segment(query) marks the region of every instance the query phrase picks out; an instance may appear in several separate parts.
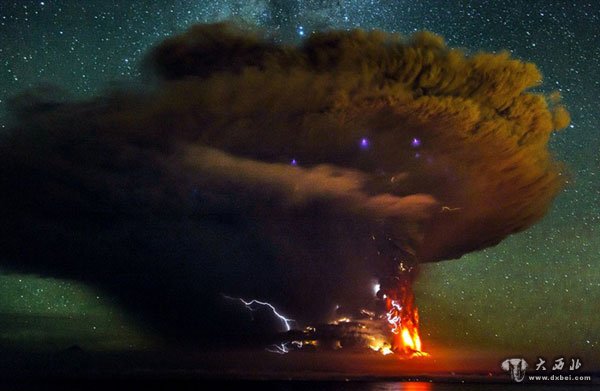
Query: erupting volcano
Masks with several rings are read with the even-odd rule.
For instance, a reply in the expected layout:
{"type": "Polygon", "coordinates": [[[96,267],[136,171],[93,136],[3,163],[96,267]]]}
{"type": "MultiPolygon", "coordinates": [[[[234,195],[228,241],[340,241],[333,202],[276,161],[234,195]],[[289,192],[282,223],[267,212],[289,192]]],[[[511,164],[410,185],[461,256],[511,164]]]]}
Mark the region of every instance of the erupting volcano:
{"type": "Polygon", "coordinates": [[[408,356],[424,356],[429,355],[422,350],[422,346],[419,334],[419,324],[418,309],[414,302],[414,295],[410,283],[405,280],[398,279],[398,284],[396,288],[387,290],[383,295],[385,300],[386,318],[393,338],[391,346],[394,353],[399,353],[408,356]]]}
{"type": "Polygon", "coordinates": [[[391,342],[388,346],[382,342],[377,340],[368,346],[372,349],[378,351],[385,355],[392,353],[405,357],[427,356],[430,355],[422,350],[422,344],[419,332],[419,317],[412,285],[417,269],[415,265],[405,269],[403,263],[397,276],[382,279],[382,283],[376,286],[376,295],[380,305],[383,307],[384,314],[379,317],[386,322],[391,336],[391,342]]]}
{"type": "Polygon", "coordinates": [[[227,347],[243,343],[280,354],[295,350],[358,350],[382,361],[368,349],[405,358],[426,356],[419,331],[419,317],[412,286],[421,263],[444,261],[497,244],[511,234],[526,229],[544,216],[567,176],[546,148],[552,132],[569,124],[569,115],[556,94],[547,97],[530,91],[542,78],[535,65],[511,58],[508,53],[469,53],[447,47],[441,37],[423,31],[408,38],[379,31],[331,31],[316,33],[296,45],[284,45],[260,33],[244,31],[228,24],[199,25],[154,47],[145,58],[149,86],[139,91],[124,88],[84,101],[67,98],[53,90],[34,91],[13,100],[13,125],[0,137],[0,186],[11,191],[0,192],[4,215],[0,230],[0,254],[4,268],[81,281],[115,295],[121,305],[153,326],[157,334],[175,346],[227,347]],[[374,277],[381,283],[374,299],[374,277]]]}

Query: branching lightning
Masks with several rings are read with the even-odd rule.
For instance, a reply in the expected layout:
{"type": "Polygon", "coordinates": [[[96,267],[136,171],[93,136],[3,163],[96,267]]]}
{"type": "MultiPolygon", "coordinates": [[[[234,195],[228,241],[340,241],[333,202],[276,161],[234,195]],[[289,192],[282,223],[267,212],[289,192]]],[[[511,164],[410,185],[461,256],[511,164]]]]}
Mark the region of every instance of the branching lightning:
{"type": "Polygon", "coordinates": [[[266,348],[265,349],[265,350],[272,353],[281,354],[285,354],[289,353],[288,343],[283,343],[279,344],[274,344],[270,346],[272,347],[266,348]]]}
{"type": "Polygon", "coordinates": [[[401,320],[402,306],[395,300],[390,300],[390,310],[387,312],[386,317],[388,322],[391,326],[391,332],[394,334],[398,334],[400,331],[401,320]]]}
{"type": "MultiPolygon", "coordinates": [[[[245,305],[245,307],[251,311],[255,311],[256,309],[251,306],[256,305],[263,306],[269,308],[274,315],[281,321],[284,326],[286,331],[291,331],[291,324],[294,320],[286,317],[277,311],[277,309],[270,303],[253,299],[249,301],[245,300],[242,298],[237,298],[226,295],[223,294],[223,297],[229,300],[235,301],[239,301],[245,305]]],[[[280,350],[279,345],[277,348],[282,354],[287,352],[286,347],[282,345],[280,350]]]]}

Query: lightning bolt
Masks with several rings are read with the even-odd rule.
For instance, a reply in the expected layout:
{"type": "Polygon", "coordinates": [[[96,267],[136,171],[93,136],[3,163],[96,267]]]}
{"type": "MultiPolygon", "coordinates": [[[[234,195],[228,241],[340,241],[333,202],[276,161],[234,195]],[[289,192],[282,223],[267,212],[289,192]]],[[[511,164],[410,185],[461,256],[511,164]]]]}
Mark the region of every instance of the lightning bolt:
{"type": "Polygon", "coordinates": [[[279,344],[273,344],[271,348],[265,348],[265,350],[272,353],[281,354],[285,354],[289,353],[288,343],[283,343],[279,344]]]}
{"type": "Polygon", "coordinates": [[[399,327],[401,323],[401,316],[402,306],[395,300],[391,300],[391,304],[392,308],[387,312],[386,317],[388,322],[393,326],[391,330],[392,333],[397,334],[400,332],[399,327]]]}
{"type": "MultiPolygon", "coordinates": [[[[245,305],[245,307],[251,311],[255,311],[255,308],[252,308],[253,305],[257,305],[266,307],[270,309],[273,314],[281,321],[287,331],[291,331],[291,324],[294,320],[286,317],[278,312],[276,308],[270,303],[253,299],[249,301],[245,300],[242,298],[237,298],[226,295],[223,294],[223,297],[229,300],[235,301],[239,301],[245,305]]],[[[281,351],[283,349],[278,349],[281,351]]]]}
{"type": "Polygon", "coordinates": [[[462,209],[461,207],[454,207],[446,206],[442,206],[441,211],[443,212],[447,212],[454,211],[462,209]]]}

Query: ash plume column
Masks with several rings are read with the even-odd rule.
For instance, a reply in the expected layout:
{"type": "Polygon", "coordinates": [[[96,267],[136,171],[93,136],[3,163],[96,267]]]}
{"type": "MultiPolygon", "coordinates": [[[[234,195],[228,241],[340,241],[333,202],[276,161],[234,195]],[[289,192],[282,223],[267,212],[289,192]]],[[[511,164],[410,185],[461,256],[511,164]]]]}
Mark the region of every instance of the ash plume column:
{"type": "Polygon", "coordinates": [[[168,38],[148,53],[143,71],[154,76],[152,84],[142,91],[122,89],[82,101],[59,99],[47,88],[12,100],[13,125],[0,138],[0,195],[0,256],[3,268],[80,280],[110,292],[128,309],[174,343],[229,341],[245,333],[275,332],[280,325],[252,323],[224,304],[221,294],[267,301],[302,324],[324,320],[336,303],[359,307],[372,300],[369,281],[376,276],[396,276],[399,261],[432,262],[454,258],[493,245],[539,221],[562,186],[561,167],[546,148],[551,133],[569,124],[568,112],[558,101],[529,91],[542,81],[536,66],[511,58],[508,53],[468,55],[446,46],[440,36],[421,32],[407,38],[379,31],[332,31],[314,34],[297,46],[284,46],[267,37],[225,24],[195,25],[184,34],[168,38]],[[390,253],[381,252],[377,240],[383,239],[394,245],[390,253]]]}

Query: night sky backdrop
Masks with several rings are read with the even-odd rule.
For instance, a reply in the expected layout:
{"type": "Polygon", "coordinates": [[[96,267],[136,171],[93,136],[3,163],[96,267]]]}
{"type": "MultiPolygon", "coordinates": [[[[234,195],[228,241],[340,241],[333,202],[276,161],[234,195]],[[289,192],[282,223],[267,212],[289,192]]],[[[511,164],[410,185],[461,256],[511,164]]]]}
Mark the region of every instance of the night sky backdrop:
{"type": "MultiPolygon", "coordinates": [[[[0,6],[0,102],[36,84],[49,81],[82,98],[101,92],[114,81],[134,84],[140,76],[140,61],[151,46],[195,23],[228,20],[258,26],[284,41],[300,40],[316,30],[364,28],[409,34],[424,29],[444,36],[449,47],[464,47],[468,52],[508,50],[514,57],[535,63],[545,78],[540,92],[560,91],[571,114],[571,126],[552,135],[551,148],[559,160],[567,163],[571,178],[545,218],[531,229],[510,237],[496,247],[467,255],[458,260],[424,265],[416,287],[425,344],[430,339],[452,346],[570,356],[599,357],[600,339],[600,318],[597,313],[600,300],[600,140],[598,133],[600,82],[600,7],[593,1],[475,1],[471,2],[421,1],[223,1],[119,2],[90,0],[84,2],[47,0],[43,1],[1,1],[0,6]]],[[[77,282],[18,274],[0,275],[0,344],[13,347],[65,347],[75,343],[90,349],[134,349],[152,346],[156,338],[115,303],[111,295],[77,282]]],[[[0,119],[0,128],[7,128],[6,119],[0,119]]]]}

